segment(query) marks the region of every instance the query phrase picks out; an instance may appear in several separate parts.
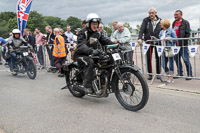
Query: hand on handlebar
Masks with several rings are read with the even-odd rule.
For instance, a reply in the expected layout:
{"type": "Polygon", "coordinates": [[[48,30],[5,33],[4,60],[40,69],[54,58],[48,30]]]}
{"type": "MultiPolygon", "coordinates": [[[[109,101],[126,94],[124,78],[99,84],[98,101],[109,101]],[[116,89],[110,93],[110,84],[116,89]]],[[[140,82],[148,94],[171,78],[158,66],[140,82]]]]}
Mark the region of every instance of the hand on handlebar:
{"type": "Polygon", "coordinates": [[[100,51],[96,49],[97,50],[93,50],[92,53],[93,56],[98,56],[100,53],[100,51]]]}

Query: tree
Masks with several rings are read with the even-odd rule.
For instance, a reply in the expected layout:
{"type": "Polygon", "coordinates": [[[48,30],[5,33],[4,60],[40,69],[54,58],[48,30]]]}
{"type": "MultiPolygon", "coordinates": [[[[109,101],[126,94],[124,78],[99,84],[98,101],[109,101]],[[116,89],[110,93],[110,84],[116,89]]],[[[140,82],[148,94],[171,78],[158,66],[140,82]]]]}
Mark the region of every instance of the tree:
{"type": "Polygon", "coordinates": [[[0,21],[1,19],[0,24],[0,36],[4,38],[7,38],[8,37],[10,32],[15,28],[17,28],[17,21],[16,14],[13,12],[3,12],[1,13],[0,14],[0,21]]]}
{"type": "Polygon", "coordinates": [[[128,28],[129,30],[131,34],[132,32],[132,28],[129,23],[125,22],[127,23],[124,23],[124,27],[128,28]]]}
{"type": "Polygon", "coordinates": [[[111,21],[109,24],[108,22],[108,27],[111,29],[113,29],[113,26],[111,21]]]}
{"type": "Polygon", "coordinates": [[[8,22],[8,29],[10,33],[13,29],[17,29],[18,27],[17,18],[16,14],[14,18],[10,18],[8,22]]]}
{"type": "Polygon", "coordinates": [[[60,19],[62,18],[50,16],[44,16],[44,21],[49,25],[53,28],[51,29],[58,28],[62,28],[62,29],[66,27],[67,23],[66,21],[62,20],[60,19]]]}
{"type": "Polygon", "coordinates": [[[139,34],[140,30],[141,25],[140,27],[140,25],[136,25],[136,34],[139,34]]]}
{"type": "Polygon", "coordinates": [[[111,36],[112,32],[112,29],[110,27],[106,26],[104,26],[104,30],[107,32],[108,36],[111,36]]]}
{"type": "Polygon", "coordinates": [[[82,20],[76,17],[70,16],[66,21],[69,26],[71,26],[71,33],[72,31],[75,35],[75,32],[76,28],[81,28],[82,27],[81,22],[82,24],[82,20]]]}
{"type": "Polygon", "coordinates": [[[12,12],[3,12],[1,13],[0,14],[0,20],[4,20],[8,22],[9,20],[10,19],[15,17],[16,15],[16,13],[12,12]]]}
{"type": "Polygon", "coordinates": [[[27,27],[30,31],[34,31],[36,27],[37,28],[40,28],[40,31],[43,33],[45,33],[45,26],[48,25],[44,20],[44,16],[43,18],[42,14],[40,14],[36,11],[31,11],[29,15],[29,18],[28,19],[26,29],[27,27]]]}

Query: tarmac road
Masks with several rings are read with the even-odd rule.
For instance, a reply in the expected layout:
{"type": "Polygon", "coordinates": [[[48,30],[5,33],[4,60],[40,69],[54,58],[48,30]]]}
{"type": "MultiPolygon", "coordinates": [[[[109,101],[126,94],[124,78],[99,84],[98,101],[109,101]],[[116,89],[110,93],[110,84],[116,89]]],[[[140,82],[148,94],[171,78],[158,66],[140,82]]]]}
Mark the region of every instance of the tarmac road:
{"type": "Polygon", "coordinates": [[[192,91],[177,91],[177,89],[164,88],[160,87],[150,86],[150,98],[145,108],[137,112],[126,111],[118,102],[113,93],[107,98],[98,99],[89,97],[80,98],[76,98],[71,95],[68,90],[60,90],[65,84],[64,78],[58,78],[56,74],[47,73],[43,70],[37,74],[36,80],[30,80],[27,75],[20,75],[16,77],[13,76],[9,73],[4,71],[0,71],[0,133],[76,133],[80,132],[83,133],[200,133],[200,93],[192,91]]]}

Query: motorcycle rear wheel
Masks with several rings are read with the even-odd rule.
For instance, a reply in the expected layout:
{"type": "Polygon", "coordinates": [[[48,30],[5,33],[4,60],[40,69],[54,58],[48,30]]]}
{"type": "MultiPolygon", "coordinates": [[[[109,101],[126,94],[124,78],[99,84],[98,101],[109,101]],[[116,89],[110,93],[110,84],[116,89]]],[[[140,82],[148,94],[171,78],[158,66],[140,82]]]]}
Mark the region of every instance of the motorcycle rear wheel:
{"type": "Polygon", "coordinates": [[[86,95],[85,94],[84,92],[75,91],[73,88],[74,87],[78,87],[78,83],[79,85],[77,78],[79,77],[76,75],[75,74],[80,71],[79,70],[76,66],[73,66],[73,68],[72,66],[68,72],[67,71],[65,75],[66,81],[67,86],[71,94],[76,97],[81,98],[86,95]]]}

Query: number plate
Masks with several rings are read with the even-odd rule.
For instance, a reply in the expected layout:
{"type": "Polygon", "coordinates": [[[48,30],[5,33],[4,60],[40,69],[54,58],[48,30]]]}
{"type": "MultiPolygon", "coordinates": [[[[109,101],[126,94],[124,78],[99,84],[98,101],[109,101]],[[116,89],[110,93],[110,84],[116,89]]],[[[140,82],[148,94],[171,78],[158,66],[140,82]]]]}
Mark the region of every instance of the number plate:
{"type": "Polygon", "coordinates": [[[121,58],[119,54],[120,53],[114,53],[116,54],[112,54],[114,60],[116,61],[117,60],[121,60],[121,58]]]}
{"type": "Polygon", "coordinates": [[[23,52],[24,57],[25,56],[28,56],[28,52],[23,52]]]}

